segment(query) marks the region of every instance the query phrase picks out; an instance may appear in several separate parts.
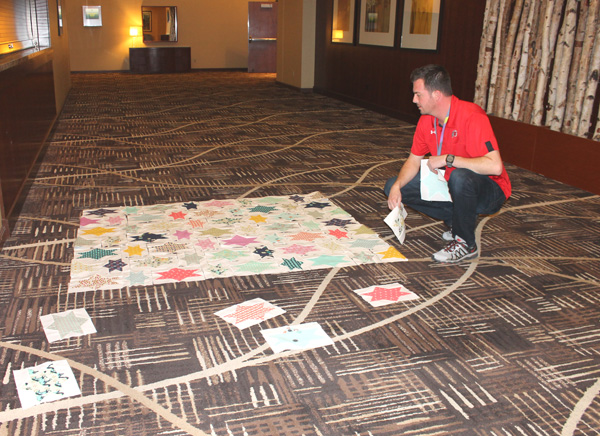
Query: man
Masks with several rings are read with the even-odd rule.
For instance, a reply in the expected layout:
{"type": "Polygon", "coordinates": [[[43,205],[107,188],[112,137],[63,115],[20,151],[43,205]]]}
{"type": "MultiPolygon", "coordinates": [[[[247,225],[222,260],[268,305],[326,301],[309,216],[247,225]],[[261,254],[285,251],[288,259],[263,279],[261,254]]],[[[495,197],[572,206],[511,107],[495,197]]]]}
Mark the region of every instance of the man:
{"type": "Polygon", "coordinates": [[[433,254],[434,261],[453,263],[478,257],[479,252],[475,239],[476,220],[479,214],[492,214],[498,211],[511,193],[511,184],[501,158],[497,142],[486,113],[476,104],[460,100],[452,94],[450,77],[445,68],[434,64],[415,69],[411,74],[413,89],[413,100],[422,114],[417,125],[410,154],[397,176],[387,181],[384,191],[388,198],[388,208],[393,209],[401,203],[430,216],[444,221],[450,230],[443,233],[442,238],[449,243],[445,248],[433,254]],[[420,184],[420,174],[421,160],[429,153],[428,168],[435,173],[440,169],[446,169],[443,177],[447,180],[451,201],[427,201],[421,199],[420,184]]]}

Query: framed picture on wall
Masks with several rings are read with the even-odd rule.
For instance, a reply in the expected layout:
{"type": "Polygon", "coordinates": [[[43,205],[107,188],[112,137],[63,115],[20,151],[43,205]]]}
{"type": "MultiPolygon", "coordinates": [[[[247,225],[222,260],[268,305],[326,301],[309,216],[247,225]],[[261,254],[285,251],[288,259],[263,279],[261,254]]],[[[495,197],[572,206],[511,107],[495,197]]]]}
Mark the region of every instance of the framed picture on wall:
{"type": "Polygon", "coordinates": [[[441,0],[405,0],[403,17],[401,41],[401,48],[432,50],[437,50],[439,33],[441,4],[441,0]]]}
{"type": "Polygon", "coordinates": [[[360,24],[359,33],[359,44],[376,45],[393,47],[394,45],[397,0],[361,0],[360,24]]]}
{"type": "Polygon", "coordinates": [[[61,36],[63,32],[63,27],[62,8],[62,0],[57,0],[57,8],[58,28],[58,35],[61,36]]]}
{"type": "Polygon", "coordinates": [[[354,41],[355,2],[355,0],[334,0],[333,9],[332,36],[332,42],[339,43],[353,43],[354,41]]]}
{"type": "Polygon", "coordinates": [[[82,6],[83,10],[83,27],[101,27],[102,23],[101,6],[82,6]]]}
{"type": "Polygon", "coordinates": [[[146,32],[151,32],[152,30],[152,11],[142,11],[142,17],[143,31],[146,32]]]}

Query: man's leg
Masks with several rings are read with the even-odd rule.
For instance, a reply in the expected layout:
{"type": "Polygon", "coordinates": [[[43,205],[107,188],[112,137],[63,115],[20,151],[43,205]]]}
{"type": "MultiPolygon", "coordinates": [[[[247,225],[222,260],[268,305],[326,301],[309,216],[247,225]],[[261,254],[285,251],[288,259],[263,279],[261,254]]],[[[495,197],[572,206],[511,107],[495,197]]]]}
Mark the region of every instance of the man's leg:
{"type": "MultiPolygon", "coordinates": [[[[420,172],[415,177],[401,189],[402,201],[403,204],[436,219],[443,220],[448,227],[452,227],[453,211],[453,202],[427,201],[421,199],[420,182],[420,172]]],[[[389,196],[390,189],[396,180],[396,176],[387,180],[384,189],[385,196],[389,196]]]]}
{"type": "Polygon", "coordinates": [[[449,189],[454,204],[452,220],[454,235],[463,239],[469,247],[475,247],[475,230],[477,218],[479,214],[492,214],[498,211],[506,199],[499,185],[487,176],[478,174],[470,170],[462,168],[457,168],[451,174],[449,182],[449,189]]]}

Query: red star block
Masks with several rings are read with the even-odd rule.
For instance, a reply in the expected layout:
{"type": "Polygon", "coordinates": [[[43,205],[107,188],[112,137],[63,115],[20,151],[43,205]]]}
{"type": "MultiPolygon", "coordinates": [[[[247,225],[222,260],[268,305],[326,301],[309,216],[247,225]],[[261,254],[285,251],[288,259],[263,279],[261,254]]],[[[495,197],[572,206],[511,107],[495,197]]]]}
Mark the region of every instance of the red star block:
{"type": "Polygon", "coordinates": [[[347,232],[342,231],[338,229],[334,229],[336,230],[329,230],[329,234],[336,237],[337,239],[346,238],[347,238],[347,232]]]}
{"type": "Polygon", "coordinates": [[[179,281],[183,280],[190,277],[200,277],[202,276],[194,273],[198,270],[196,269],[192,270],[188,270],[177,268],[173,268],[169,270],[164,272],[157,272],[161,276],[158,280],[167,279],[173,279],[179,281]]]}
{"type": "Polygon", "coordinates": [[[232,314],[226,316],[235,318],[235,324],[248,320],[253,319],[262,320],[264,319],[264,315],[274,308],[264,307],[264,303],[259,303],[254,305],[246,306],[240,305],[236,306],[236,311],[232,314]]]}
{"type": "Polygon", "coordinates": [[[410,295],[410,292],[402,291],[402,287],[392,288],[387,288],[375,287],[373,291],[370,292],[363,295],[372,297],[371,301],[378,301],[383,300],[392,301],[396,301],[403,296],[410,295]]]}
{"type": "Polygon", "coordinates": [[[184,219],[185,215],[187,215],[183,212],[181,211],[177,212],[173,212],[170,214],[168,215],[170,216],[174,219],[176,220],[179,219],[184,219]]]}

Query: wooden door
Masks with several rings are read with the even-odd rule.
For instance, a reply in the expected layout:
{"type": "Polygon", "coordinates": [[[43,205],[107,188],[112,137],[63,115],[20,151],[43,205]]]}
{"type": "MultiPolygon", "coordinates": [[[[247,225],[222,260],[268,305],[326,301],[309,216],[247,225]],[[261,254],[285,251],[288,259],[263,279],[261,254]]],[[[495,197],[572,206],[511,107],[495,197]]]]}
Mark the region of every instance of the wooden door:
{"type": "Polygon", "coordinates": [[[275,2],[257,2],[253,1],[248,3],[248,72],[253,73],[276,73],[276,68],[277,28],[277,8],[278,4],[275,2]]]}

